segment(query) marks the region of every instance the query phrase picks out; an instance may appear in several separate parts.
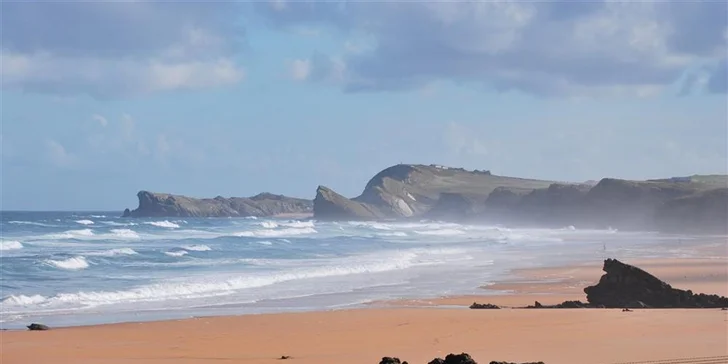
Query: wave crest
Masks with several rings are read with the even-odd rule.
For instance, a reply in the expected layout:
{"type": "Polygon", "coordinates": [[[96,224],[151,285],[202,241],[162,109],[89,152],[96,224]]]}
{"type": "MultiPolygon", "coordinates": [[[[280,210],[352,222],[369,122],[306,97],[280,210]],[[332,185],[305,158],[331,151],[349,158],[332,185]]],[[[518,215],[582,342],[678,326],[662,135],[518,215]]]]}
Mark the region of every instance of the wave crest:
{"type": "Polygon", "coordinates": [[[49,265],[60,269],[69,270],[81,270],[89,267],[89,264],[84,256],[78,256],[62,260],[56,260],[48,259],[43,262],[49,265]]]}
{"type": "Polygon", "coordinates": [[[181,248],[190,251],[208,251],[212,250],[209,246],[205,245],[186,245],[181,248]]]}
{"type": "Polygon", "coordinates": [[[8,240],[0,240],[0,251],[14,250],[21,249],[23,248],[23,244],[18,241],[8,240]]]}
{"type": "Polygon", "coordinates": [[[180,228],[180,225],[176,223],[166,220],[162,221],[159,221],[145,222],[145,224],[164,228],[172,228],[172,229],[176,228],[180,228]]]}

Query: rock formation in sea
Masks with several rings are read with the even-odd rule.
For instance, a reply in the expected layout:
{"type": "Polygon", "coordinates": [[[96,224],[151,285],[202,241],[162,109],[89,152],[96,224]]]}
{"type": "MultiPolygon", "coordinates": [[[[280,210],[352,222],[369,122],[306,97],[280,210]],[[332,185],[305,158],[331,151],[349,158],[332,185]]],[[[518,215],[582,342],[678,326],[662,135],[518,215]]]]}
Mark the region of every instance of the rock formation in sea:
{"type": "Polygon", "coordinates": [[[137,195],[139,202],[138,208],[134,210],[125,209],[123,217],[224,217],[247,216],[271,216],[287,214],[297,214],[304,215],[313,213],[313,202],[310,200],[295,198],[267,193],[262,193],[252,197],[244,198],[235,197],[229,198],[220,197],[199,199],[185,196],[141,191],[137,195]]]}
{"type": "Polygon", "coordinates": [[[463,222],[501,224],[514,226],[553,227],[573,226],[581,228],[636,230],[687,231],[701,233],[728,233],[728,176],[698,176],[642,181],[634,181],[606,178],[596,183],[569,183],[499,176],[487,171],[472,171],[435,165],[419,165],[401,164],[384,169],[372,178],[358,197],[347,198],[324,186],[319,186],[313,205],[314,217],[320,220],[430,219],[463,222]]]}

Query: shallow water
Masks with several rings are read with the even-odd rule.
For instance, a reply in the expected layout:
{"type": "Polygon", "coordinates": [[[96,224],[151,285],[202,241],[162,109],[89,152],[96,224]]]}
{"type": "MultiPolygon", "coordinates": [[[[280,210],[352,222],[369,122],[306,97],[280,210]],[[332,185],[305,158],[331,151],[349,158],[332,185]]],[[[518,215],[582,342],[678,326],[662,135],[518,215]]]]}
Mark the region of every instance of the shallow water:
{"type": "Polygon", "coordinates": [[[511,269],[588,262],[598,264],[603,258],[676,257],[693,256],[692,237],[629,232],[584,230],[572,227],[557,229],[515,229],[425,221],[410,223],[325,222],[275,219],[234,218],[132,219],[119,218],[117,213],[69,213],[3,212],[2,217],[0,318],[3,328],[18,328],[34,320],[56,326],[190,317],[196,315],[237,314],[346,308],[374,300],[482,293],[477,287],[502,277],[511,269]]]}

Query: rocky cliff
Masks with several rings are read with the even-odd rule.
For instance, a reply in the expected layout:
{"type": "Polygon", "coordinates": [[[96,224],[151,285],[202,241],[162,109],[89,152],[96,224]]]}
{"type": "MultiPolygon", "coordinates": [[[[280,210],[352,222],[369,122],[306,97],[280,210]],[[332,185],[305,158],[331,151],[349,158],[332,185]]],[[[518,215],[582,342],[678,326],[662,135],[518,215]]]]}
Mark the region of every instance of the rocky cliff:
{"type": "Polygon", "coordinates": [[[313,201],[266,193],[262,193],[253,197],[243,198],[234,197],[230,198],[219,197],[200,199],[177,195],[140,191],[137,195],[139,202],[138,208],[134,210],[125,209],[123,217],[222,217],[245,216],[271,216],[285,214],[311,214],[313,210],[313,201]]]}
{"type": "Polygon", "coordinates": [[[319,187],[314,204],[314,214],[317,219],[378,219],[423,217],[428,214],[447,219],[450,214],[463,215],[464,207],[469,204],[473,211],[482,205],[492,191],[500,187],[528,190],[547,187],[553,182],[506,177],[493,175],[488,171],[468,171],[463,169],[432,165],[417,165],[401,164],[387,168],[376,175],[368,182],[361,195],[352,199],[348,199],[323,186],[319,187]]]}
{"type": "Polygon", "coordinates": [[[499,176],[486,171],[468,171],[463,169],[434,166],[400,164],[383,170],[371,179],[360,196],[350,199],[320,185],[314,204],[314,215],[318,219],[373,220],[380,219],[415,218],[545,227],[562,227],[572,225],[582,228],[614,228],[626,230],[638,230],[687,231],[709,233],[726,233],[728,229],[728,179],[724,176],[696,176],[644,181],[633,181],[605,178],[595,184],[577,183],[573,184],[499,176]]]}

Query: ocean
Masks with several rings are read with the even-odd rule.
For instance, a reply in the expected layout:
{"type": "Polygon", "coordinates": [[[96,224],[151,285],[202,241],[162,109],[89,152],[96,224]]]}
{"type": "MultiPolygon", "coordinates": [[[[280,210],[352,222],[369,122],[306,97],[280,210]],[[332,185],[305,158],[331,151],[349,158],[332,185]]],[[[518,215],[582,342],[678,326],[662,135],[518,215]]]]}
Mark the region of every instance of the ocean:
{"type": "Polygon", "coordinates": [[[697,237],[659,234],[652,232],[622,232],[614,230],[582,230],[569,226],[558,229],[518,229],[499,226],[481,226],[429,221],[405,222],[327,222],[265,218],[158,218],[136,219],[120,218],[118,212],[2,212],[0,258],[0,327],[8,329],[21,328],[34,321],[54,326],[70,326],[120,322],[186,318],[196,316],[323,310],[359,307],[371,301],[451,295],[498,293],[478,288],[509,276],[511,269],[582,263],[600,264],[605,257],[624,259],[666,257],[689,257],[698,254],[693,248],[697,237]]]}

